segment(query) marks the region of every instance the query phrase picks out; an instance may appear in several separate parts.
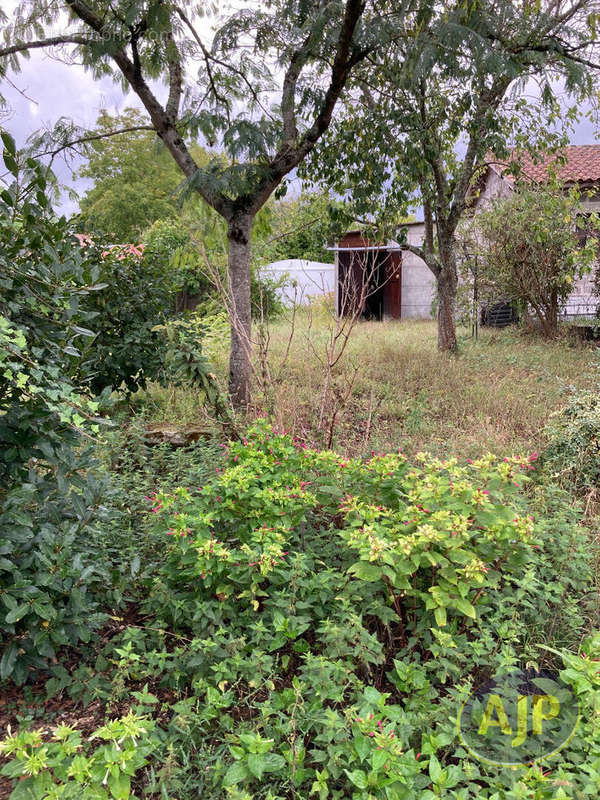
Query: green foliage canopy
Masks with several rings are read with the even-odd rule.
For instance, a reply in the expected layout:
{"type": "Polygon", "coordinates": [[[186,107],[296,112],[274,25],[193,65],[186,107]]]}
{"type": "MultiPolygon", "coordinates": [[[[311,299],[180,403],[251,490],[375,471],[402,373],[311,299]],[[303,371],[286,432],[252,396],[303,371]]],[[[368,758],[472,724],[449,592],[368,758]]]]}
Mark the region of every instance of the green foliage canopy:
{"type": "Polygon", "coordinates": [[[19,682],[26,680],[32,667],[43,667],[61,646],[89,638],[90,630],[101,621],[91,590],[101,582],[106,591],[106,576],[91,563],[88,537],[105,488],[95,474],[93,460],[82,444],[97,427],[98,400],[93,400],[77,380],[83,347],[92,337],[93,314],[83,308],[86,297],[101,292],[98,263],[90,259],[71,235],[65,220],[52,218],[46,195],[45,168],[29,158],[23,165],[10,135],[2,133],[4,164],[12,178],[0,201],[0,516],[0,681],[10,677],[19,682]]]}
{"type": "MultiPolygon", "coordinates": [[[[171,156],[149,126],[139,110],[128,108],[121,115],[111,116],[105,110],[99,115],[96,125],[83,149],[87,161],[78,174],[93,181],[93,185],[80,199],[81,220],[85,230],[99,232],[111,238],[113,243],[138,243],[144,230],[157,220],[175,218],[178,213],[178,190],[182,182],[182,176],[171,156]],[[115,130],[126,131],[118,136],[110,135],[115,130]]],[[[191,145],[191,149],[200,165],[209,159],[203,148],[191,145]]]]}
{"type": "Polygon", "coordinates": [[[575,190],[565,191],[553,181],[547,184],[534,186],[521,184],[510,196],[498,199],[476,215],[474,223],[482,259],[480,273],[482,281],[495,288],[500,295],[519,301],[533,309],[545,334],[550,337],[557,333],[559,306],[573,290],[574,281],[591,268],[599,252],[596,237],[589,237],[583,247],[578,236],[578,227],[595,223],[584,215],[579,193],[575,190]]]}

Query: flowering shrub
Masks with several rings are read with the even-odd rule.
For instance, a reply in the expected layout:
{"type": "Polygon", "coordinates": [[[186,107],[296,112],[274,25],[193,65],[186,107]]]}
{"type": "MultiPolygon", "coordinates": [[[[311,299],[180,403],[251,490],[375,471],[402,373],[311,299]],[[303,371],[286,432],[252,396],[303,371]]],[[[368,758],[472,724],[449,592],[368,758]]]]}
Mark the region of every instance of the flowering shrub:
{"type": "Polygon", "coordinates": [[[152,737],[154,723],[131,712],[120,719],[110,721],[97,730],[84,742],[81,733],[74,728],[64,725],[57,726],[49,739],[45,737],[45,731],[24,729],[13,735],[9,735],[0,745],[0,753],[12,759],[1,769],[2,775],[19,779],[11,796],[13,800],[26,797],[47,798],[81,798],[92,800],[127,800],[131,795],[131,779],[147,762],[157,743],[152,737]],[[103,744],[95,746],[97,739],[103,744]]]}
{"type": "MultiPolygon", "coordinates": [[[[69,685],[65,670],[53,670],[54,689],[66,686],[72,697],[117,704],[128,701],[144,683],[156,688],[163,741],[144,777],[148,796],[207,797],[223,800],[303,798],[370,800],[476,800],[562,797],[553,779],[570,783],[565,797],[594,796],[600,787],[600,770],[579,768],[594,759],[597,746],[591,714],[584,741],[574,741],[542,771],[537,766],[517,772],[474,762],[456,736],[456,714],[466,695],[483,678],[551,658],[538,644],[577,645],[586,623],[584,598],[589,589],[593,556],[570,497],[534,480],[536,457],[440,461],[425,455],[408,459],[400,453],[349,460],[331,452],[318,452],[261,421],[251,427],[244,440],[227,445],[211,470],[181,472],[183,485],[148,494],[147,520],[155,529],[151,545],[161,552],[155,565],[143,567],[138,581],[150,590],[141,607],[143,624],[132,624],[107,643],[94,668],[82,663],[69,685]]],[[[594,669],[583,671],[584,657],[573,656],[580,694],[595,704],[594,669]]]]}
{"type": "Polygon", "coordinates": [[[528,480],[529,462],[514,458],[500,461],[490,455],[462,466],[454,459],[444,462],[424,455],[418,456],[419,467],[412,467],[401,455],[373,458],[366,468],[371,479],[365,480],[367,490],[346,499],[344,505],[345,527],[341,534],[350,548],[358,552],[359,560],[349,570],[361,580],[384,582],[396,611],[403,625],[403,605],[433,611],[436,624],[441,627],[447,625],[447,612],[455,612],[472,619],[476,618],[475,604],[488,587],[497,586],[504,570],[514,574],[531,559],[531,547],[536,545],[533,535],[533,518],[526,514],[517,490],[528,480]]]}
{"type": "Polygon", "coordinates": [[[257,423],[242,442],[230,444],[226,468],[202,488],[180,488],[170,494],[156,494],[152,499],[159,526],[172,541],[166,567],[160,579],[177,592],[184,584],[198,597],[243,598],[258,611],[261,594],[269,583],[279,581],[287,561],[297,557],[303,527],[321,525],[345,545],[342,555],[348,573],[360,582],[374,583],[398,618],[405,643],[409,628],[419,631],[448,625],[448,614],[476,621],[476,607],[487,588],[499,586],[503,573],[516,574],[532,558],[532,548],[539,547],[521,490],[533,467],[528,459],[500,459],[490,456],[461,465],[454,459],[444,462],[421,454],[414,466],[401,454],[374,456],[368,460],[346,460],[333,453],[307,449],[287,436],[274,433],[265,423],[257,423]]]}

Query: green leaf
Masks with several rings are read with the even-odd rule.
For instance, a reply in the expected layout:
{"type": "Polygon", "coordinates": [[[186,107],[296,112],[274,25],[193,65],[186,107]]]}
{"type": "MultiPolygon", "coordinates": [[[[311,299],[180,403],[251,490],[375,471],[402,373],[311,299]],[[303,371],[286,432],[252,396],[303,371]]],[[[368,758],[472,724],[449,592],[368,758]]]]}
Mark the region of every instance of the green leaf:
{"type": "Polygon", "coordinates": [[[389,756],[385,750],[376,750],[371,757],[371,766],[373,771],[377,772],[381,771],[385,764],[389,756]]]}
{"type": "Polygon", "coordinates": [[[16,153],[16,144],[14,139],[10,133],[3,129],[0,133],[0,137],[5,148],[8,153],[14,156],[16,153]]]}
{"type": "Polygon", "coordinates": [[[237,761],[229,767],[229,768],[223,779],[223,786],[233,786],[245,780],[249,777],[249,773],[248,769],[244,763],[240,761],[237,761]]]}
{"type": "Polygon", "coordinates": [[[440,763],[436,756],[432,755],[429,762],[429,773],[431,780],[435,783],[439,780],[442,770],[440,763]]]}
{"type": "Polygon", "coordinates": [[[13,642],[6,648],[0,661],[0,679],[4,680],[11,675],[15,665],[18,653],[18,648],[17,644],[13,642]]]}
{"type": "Polygon", "coordinates": [[[6,150],[3,155],[3,159],[6,167],[11,174],[16,178],[18,178],[19,172],[19,168],[17,163],[14,157],[9,153],[6,150]]]}
{"type": "Polygon", "coordinates": [[[112,797],[116,800],[128,800],[130,794],[131,780],[130,776],[119,771],[116,775],[109,774],[107,782],[112,797]]]}
{"type": "Polygon", "coordinates": [[[29,609],[29,604],[21,604],[7,613],[5,618],[6,624],[12,624],[18,621],[24,617],[28,613],[29,609]]]}
{"type": "Polygon", "coordinates": [[[463,598],[456,598],[452,601],[457,609],[466,616],[476,620],[476,612],[474,607],[468,601],[463,598]]]}
{"type": "Polygon", "coordinates": [[[355,786],[360,789],[366,789],[368,785],[368,781],[367,776],[364,771],[360,770],[355,770],[351,772],[347,770],[345,770],[348,777],[355,786]]]}
{"type": "Polygon", "coordinates": [[[370,754],[371,746],[368,738],[362,734],[359,734],[354,737],[354,746],[357,753],[361,761],[363,761],[370,754]]]}
{"type": "Polygon", "coordinates": [[[268,753],[263,756],[264,766],[264,772],[275,772],[279,771],[285,767],[286,763],[285,759],[282,755],[275,753],[268,753]]]}
{"type": "Polygon", "coordinates": [[[252,775],[258,779],[262,779],[263,774],[265,770],[265,756],[261,754],[249,754],[247,760],[247,766],[252,775]]]}
{"type": "Polygon", "coordinates": [[[447,623],[447,617],[446,608],[442,606],[439,606],[434,609],[434,615],[436,623],[439,627],[444,627],[447,623]]]}
{"type": "Polygon", "coordinates": [[[348,569],[349,573],[353,574],[358,578],[366,582],[373,582],[381,579],[382,573],[381,567],[371,563],[363,561],[359,561],[353,565],[348,569]]]}

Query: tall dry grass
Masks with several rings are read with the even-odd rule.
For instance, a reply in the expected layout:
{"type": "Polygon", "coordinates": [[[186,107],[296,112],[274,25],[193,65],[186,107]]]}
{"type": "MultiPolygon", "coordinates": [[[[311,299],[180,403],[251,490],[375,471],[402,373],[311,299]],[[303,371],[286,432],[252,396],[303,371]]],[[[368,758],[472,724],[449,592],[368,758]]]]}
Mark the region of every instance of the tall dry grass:
{"type": "MultiPolygon", "coordinates": [[[[595,377],[593,349],[566,339],[549,343],[512,328],[503,330],[483,329],[476,342],[461,330],[460,352],[456,357],[436,351],[436,325],[431,321],[359,322],[353,330],[348,346],[333,372],[332,388],[327,394],[323,415],[324,357],[333,322],[325,307],[297,313],[291,346],[289,321],[282,319],[269,326],[269,360],[272,374],[281,373],[280,380],[255,391],[254,405],[249,414],[268,413],[279,426],[318,446],[326,445],[333,419],[333,448],[348,455],[402,448],[407,453],[426,450],[439,455],[458,454],[470,457],[487,450],[498,453],[529,452],[543,448],[543,429],[549,416],[564,403],[567,386],[592,386],[595,377]],[[279,368],[289,349],[283,370],[279,368]]],[[[187,390],[153,390],[153,416],[170,422],[178,418],[188,423],[200,416],[199,397],[187,390]]],[[[215,355],[217,372],[226,377],[227,340],[215,355]]]]}

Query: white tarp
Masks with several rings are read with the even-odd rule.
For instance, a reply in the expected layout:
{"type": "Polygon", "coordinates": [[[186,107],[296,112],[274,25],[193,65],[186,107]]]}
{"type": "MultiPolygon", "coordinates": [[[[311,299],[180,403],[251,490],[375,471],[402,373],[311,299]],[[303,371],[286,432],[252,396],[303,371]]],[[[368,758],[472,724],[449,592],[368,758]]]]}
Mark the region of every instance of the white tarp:
{"type": "Polygon", "coordinates": [[[334,292],[335,286],[335,265],[301,259],[289,259],[271,263],[259,268],[258,273],[261,278],[273,280],[278,282],[283,278],[283,286],[276,291],[279,296],[285,304],[308,304],[312,297],[325,295],[334,292]]]}

